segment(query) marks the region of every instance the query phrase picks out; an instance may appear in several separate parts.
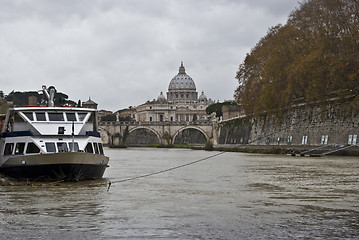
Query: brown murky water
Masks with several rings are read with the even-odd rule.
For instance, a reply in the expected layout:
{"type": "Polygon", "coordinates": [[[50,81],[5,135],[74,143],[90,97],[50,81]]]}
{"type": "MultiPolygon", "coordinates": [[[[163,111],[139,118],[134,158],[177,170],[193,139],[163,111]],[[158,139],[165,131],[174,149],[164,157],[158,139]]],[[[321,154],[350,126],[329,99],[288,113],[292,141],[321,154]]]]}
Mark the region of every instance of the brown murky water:
{"type": "Polygon", "coordinates": [[[16,186],[0,186],[0,239],[238,239],[359,239],[359,159],[346,157],[306,158],[272,155],[258,155],[238,153],[227,153],[193,165],[149,177],[120,183],[116,181],[169,168],[213,155],[215,152],[196,151],[176,149],[106,149],[106,154],[110,156],[110,168],[106,171],[104,180],[74,183],[16,186]],[[107,184],[110,179],[113,183],[107,193],[107,184]]]}

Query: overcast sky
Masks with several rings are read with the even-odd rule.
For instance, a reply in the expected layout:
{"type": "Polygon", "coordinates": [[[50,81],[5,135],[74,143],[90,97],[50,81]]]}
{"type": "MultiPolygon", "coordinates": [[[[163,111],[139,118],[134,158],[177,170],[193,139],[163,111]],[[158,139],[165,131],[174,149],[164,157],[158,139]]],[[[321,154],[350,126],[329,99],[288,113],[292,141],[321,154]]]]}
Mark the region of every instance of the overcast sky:
{"type": "Polygon", "coordinates": [[[42,85],[52,85],[75,101],[86,101],[89,97],[99,104],[99,108],[113,111],[137,105],[156,98],[161,91],[167,93],[170,80],[177,74],[182,60],[187,74],[194,79],[199,95],[203,90],[208,97],[220,101],[232,99],[237,83],[235,77],[238,67],[243,61],[246,55],[265,34],[269,28],[278,24],[285,24],[290,12],[299,7],[298,0],[60,0],[0,0],[0,90],[7,94],[13,91],[29,91],[40,90],[42,85]]]}

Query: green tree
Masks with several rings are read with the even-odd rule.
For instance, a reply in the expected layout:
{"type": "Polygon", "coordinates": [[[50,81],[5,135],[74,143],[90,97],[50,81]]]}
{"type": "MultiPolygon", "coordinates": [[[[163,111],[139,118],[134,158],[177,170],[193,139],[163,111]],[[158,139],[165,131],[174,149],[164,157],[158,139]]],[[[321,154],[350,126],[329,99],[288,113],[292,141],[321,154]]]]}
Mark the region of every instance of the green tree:
{"type": "MultiPolygon", "coordinates": [[[[39,104],[43,103],[47,103],[47,99],[46,98],[43,94],[39,94],[38,92],[34,91],[22,92],[18,92],[12,91],[6,98],[7,101],[12,101],[15,107],[16,106],[27,106],[29,103],[29,96],[33,96],[37,97],[37,103],[39,104]]],[[[56,92],[54,100],[55,106],[76,106],[76,104],[73,100],[68,100],[68,95],[64,94],[60,92],[56,92]]]]}
{"type": "Polygon", "coordinates": [[[222,109],[223,105],[238,105],[234,102],[225,102],[221,103],[215,103],[208,106],[205,111],[206,111],[207,114],[210,114],[214,112],[216,113],[216,117],[221,117],[223,114],[222,109]]]}

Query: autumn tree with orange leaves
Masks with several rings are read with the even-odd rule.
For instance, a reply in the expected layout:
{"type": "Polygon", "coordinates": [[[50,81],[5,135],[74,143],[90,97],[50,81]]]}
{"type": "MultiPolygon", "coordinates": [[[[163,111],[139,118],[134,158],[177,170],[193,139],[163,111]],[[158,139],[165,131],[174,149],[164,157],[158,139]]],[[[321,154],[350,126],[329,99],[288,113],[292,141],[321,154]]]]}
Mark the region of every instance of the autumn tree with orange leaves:
{"type": "MultiPolygon", "coordinates": [[[[240,103],[247,114],[258,114],[262,112],[271,112],[287,108],[298,102],[322,102],[330,98],[342,98],[349,95],[354,96],[359,94],[359,0],[308,0],[301,3],[300,8],[291,13],[287,22],[284,26],[280,25],[271,28],[265,37],[261,39],[246,57],[244,61],[239,67],[236,77],[239,81],[239,85],[235,92],[235,99],[240,103]]],[[[359,101],[359,97],[355,97],[353,101],[359,101]]]]}

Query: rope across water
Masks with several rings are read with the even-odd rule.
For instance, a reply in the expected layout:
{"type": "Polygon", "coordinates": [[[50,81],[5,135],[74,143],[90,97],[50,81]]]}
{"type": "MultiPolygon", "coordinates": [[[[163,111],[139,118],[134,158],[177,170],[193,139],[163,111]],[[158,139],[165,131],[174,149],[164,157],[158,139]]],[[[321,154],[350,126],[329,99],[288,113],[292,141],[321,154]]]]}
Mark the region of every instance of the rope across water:
{"type": "Polygon", "coordinates": [[[109,189],[107,190],[108,192],[112,183],[121,183],[134,180],[143,178],[151,176],[160,174],[166,172],[181,168],[198,163],[215,157],[223,154],[227,152],[220,152],[210,156],[197,160],[184,164],[173,167],[166,169],[150,173],[134,177],[120,180],[113,181],[109,181],[108,188],[109,189]]]}

